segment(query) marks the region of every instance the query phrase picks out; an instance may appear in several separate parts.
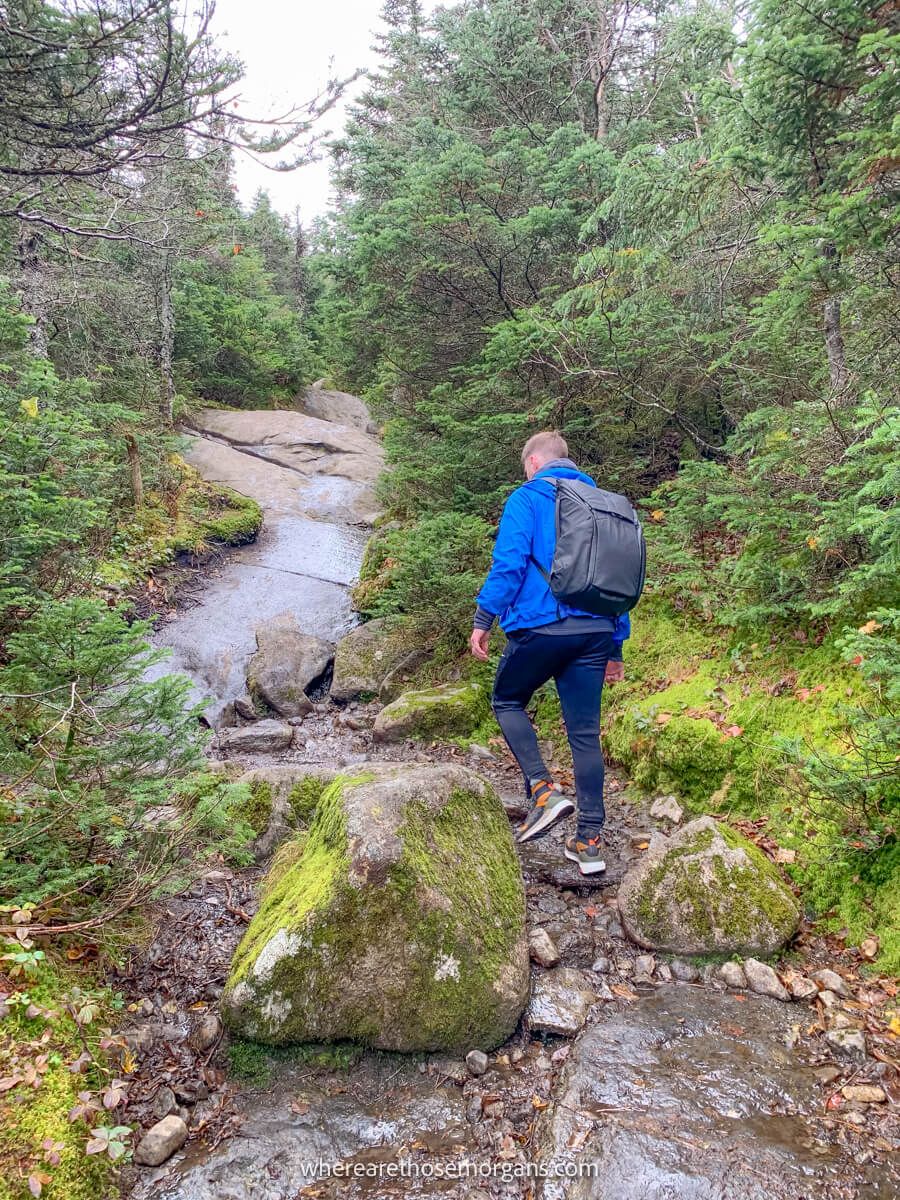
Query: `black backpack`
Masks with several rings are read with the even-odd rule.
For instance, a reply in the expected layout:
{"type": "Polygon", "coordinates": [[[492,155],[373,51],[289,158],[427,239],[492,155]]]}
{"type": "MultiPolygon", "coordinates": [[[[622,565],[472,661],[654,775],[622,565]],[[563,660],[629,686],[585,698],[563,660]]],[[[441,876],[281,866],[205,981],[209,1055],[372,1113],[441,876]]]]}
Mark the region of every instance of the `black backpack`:
{"type": "Polygon", "coordinates": [[[556,487],[556,548],[549,573],[532,555],[532,560],[547,582],[554,598],[571,606],[598,615],[614,617],[632,609],[638,602],[644,586],[646,565],[646,548],[641,522],[627,498],[583,482],[551,477],[545,480],[556,487]]]}

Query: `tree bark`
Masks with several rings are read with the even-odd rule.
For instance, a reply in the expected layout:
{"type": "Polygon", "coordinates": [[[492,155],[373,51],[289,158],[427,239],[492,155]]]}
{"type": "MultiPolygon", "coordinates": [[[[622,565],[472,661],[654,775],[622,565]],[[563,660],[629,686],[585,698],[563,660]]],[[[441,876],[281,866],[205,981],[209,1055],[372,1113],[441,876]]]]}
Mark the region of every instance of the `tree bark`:
{"type": "Polygon", "coordinates": [[[144,503],[144,492],[140,458],[136,440],[133,434],[125,434],[126,451],[130,472],[134,507],[136,511],[140,510],[144,503]]]}
{"type": "Polygon", "coordinates": [[[167,246],[160,250],[157,277],[158,353],[161,390],[161,410],[163,418],[171,425],[174,420],[174,400],[176,392],[173,361],[175,325],[172,301],[172,252],[167,246]]]}
{"type": "MultiPolygon", "coordinates": [[[[847,365],[841,318],[841,305],[838,297],[830,293],[823,303],[823,324],[825,347],[832,392],[838,400],[846,397],[850,387],[850,373],[847,365]]],[[[838,258],[836,248],[829,244],[824,247],[824,256],[829,265],[836,265],[838,258]]]]}
{"type": "Polygon", "coordinates": [[[17,251],[22,309],[34,319],[28,334],[29,349],[35,358],[47,358],[49,354],[49,339],[47,329],[47,319],[49,303],[48,282],[41,261],[41,236],[36,230],[20,222],[17,243],[17,251]]]}

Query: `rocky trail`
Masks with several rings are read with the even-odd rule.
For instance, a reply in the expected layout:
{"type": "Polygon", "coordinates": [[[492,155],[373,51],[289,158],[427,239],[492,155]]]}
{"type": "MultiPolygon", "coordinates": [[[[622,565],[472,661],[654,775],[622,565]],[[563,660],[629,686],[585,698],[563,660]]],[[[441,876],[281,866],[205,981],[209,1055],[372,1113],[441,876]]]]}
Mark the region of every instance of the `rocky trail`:
{"type": "MultiPolygon", "coordinates": [[[[885,982],[861,979],[858,956],[839,940],[802,927],[783,985],[774,972],[649,953],[625,937],[616,896],[624,874],[644,856],[653,830],[670,831],[681,819],[672,803],[647,808],[614,771],[608,785],[608,870],[590,882],[562,857],[563,828],[519,850],[525,889],[532,998],[512,1038],[491,1053],[402,1055],[350,1047],[260,1047],[230,1043],[217,1011],[233,954],[256,908],[264,864],[290,830],[285,787],[308,774],[332,775],[362,763],[464,765],[493,784],[512,822],[523,812],[518,775],[504,748],[412,741],[382,716],[386,699],[337,701],[328,693],[334,646],[354,625],[349,595],[377,507],[372,487],[383,460],[363,406],[354,398],[324,391],[308,395],[305,413],[204,411],[188,457],[204,476],[256,497],[266,510],[263,534],[214,569],[198,602],[159,628],[158,641],[173,648],[173,668],[188,673],[209,706],[223,768],[267,782],[275,801],[256,845],[258,863],[243,871],[213,867],[153,913],[155,935],[114,981],[132,1003],[126,1037],[134,1062],[128,1115],[146,1130],[173,1117],[183,1119],[190,1137],[154,1132],[140,1146],[125,1183],[136,1200],[292,1200],[296,1197],[540,1197],[544,1200],[800,1200],[881,1200],[898,1193],[890,1152],[897,1147],[898,1078],[872,1012],[888,1000],[885,982]],[[305,673],[302,695],[278,672],[286,643],[293,647],[292,680],[305,673]],[[453,1177],[461,1161],[475,1164],[467,1178],[453,1177]]],[[[339,650],[334,692],[348,675],[339,650]]],[[[400,682],[410,660],[394,655],[400,682]]]]}

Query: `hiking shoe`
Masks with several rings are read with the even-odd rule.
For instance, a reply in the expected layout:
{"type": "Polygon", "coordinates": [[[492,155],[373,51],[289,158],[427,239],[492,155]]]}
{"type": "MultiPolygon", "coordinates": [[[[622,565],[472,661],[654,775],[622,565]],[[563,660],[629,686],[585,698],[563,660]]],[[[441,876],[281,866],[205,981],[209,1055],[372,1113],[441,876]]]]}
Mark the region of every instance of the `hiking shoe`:
{"type": "Polygon", "coordinates": [[[519,826],[517,840],[521,843],[542,835],[561,819],[575,811],[575,803],[563,794],[552,782],[542,780],[532,786],[532,796],[534,804],[526,819],[519,826]]]}
{"type": "Polygon", "coordinates": [[[602,848],[599,836],[586,839],[576,836],[566,839],[564,853],[566,858],[577,863],[582,876],[601,872],[606,869],[606,864],[601,855],[602,848]]]}

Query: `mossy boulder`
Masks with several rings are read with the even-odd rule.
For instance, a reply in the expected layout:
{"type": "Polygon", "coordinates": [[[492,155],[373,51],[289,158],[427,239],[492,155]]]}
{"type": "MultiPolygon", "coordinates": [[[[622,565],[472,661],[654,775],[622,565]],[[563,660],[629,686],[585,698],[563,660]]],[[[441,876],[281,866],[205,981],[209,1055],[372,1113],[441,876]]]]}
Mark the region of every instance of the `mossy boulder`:
{"type": "Polygon", "coordinates": [[[377,715],[373,731],[375,740],[381,742],[393,742],[411,738],[433,740],[438,738],[465,735],[472,732],[488,714],[488,698],[486,690],[477,682],[442,685],[432,688],[404,692],[377,715]]]}
{"type": "Polygon", "coordinates": [[[623,925],[630,937],[642,947],[680,954],[696,955],[715,954],[771,955],[795,933],[801,916],[796,900],[775,866],[747,839],[709,816],[696,819],[668,838],[654,833],[648,850],[638,864],[625,875],[617,896],[623,925]]]}
{"type": "Polygon", "coordinates": [[[338,777],[321,796],[300,857],[281,856],[276,882],[264,888],[261,906],[237,950],[222,1003],[224,1021],[240,1036],[268,1044],[349,1041],[400,1052],[492,1048],[511,1035],[528,999],[529,970],[523,884],[508,822],[497,795],[484,780],[461,765],[435,766],[371,766],[355,777],[338,777]]]}
{"type": "Polygon", "coordinates": [[[375,619],[358,626],[340,640],[336,648],[331,696],[337,702],[346,702],[362,695],[378,695],[387,677],[395,675],[407,664],[420,662],[424,652],[410,641],[410,635],[401,621],[391,617],[375,619]]]}

